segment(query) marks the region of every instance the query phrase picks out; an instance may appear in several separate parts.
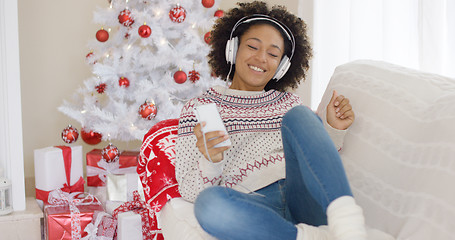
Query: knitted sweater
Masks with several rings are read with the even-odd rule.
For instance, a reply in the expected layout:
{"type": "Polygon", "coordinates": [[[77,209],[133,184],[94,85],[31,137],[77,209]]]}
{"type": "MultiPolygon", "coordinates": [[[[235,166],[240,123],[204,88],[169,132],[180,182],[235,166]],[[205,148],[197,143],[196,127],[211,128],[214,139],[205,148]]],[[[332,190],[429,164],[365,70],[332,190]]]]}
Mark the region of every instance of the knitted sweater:
{"type": "MultiPolygon", "coordinates": [[[[265,92],[239,91],[218,86],[210,89],[200,97],[190,100],[183,108],[180,116],[178,136],[176,143],[176,150],[175,171],[180,193],[184,199],[193,202],[198,194],[208,186],[221,185],[245,192],[255,191],[285,177],[285,164],[281,133],[281,124],[283,115],[294,106],[302,104],[300,98],[295,94],[273,90],[265,92]],[[206,159],[196,146],[196,138],[193,132],[194,126],[198,123],[193,107],[209,103],[216,103],[229,135],[232,144],[231,148],[224,152],[224,159],[218,163],[213,163],[206,159]]],[[[336,146],[340,147],[346,132],[331,128],[328,124],[324,124],[336,146]]]]}

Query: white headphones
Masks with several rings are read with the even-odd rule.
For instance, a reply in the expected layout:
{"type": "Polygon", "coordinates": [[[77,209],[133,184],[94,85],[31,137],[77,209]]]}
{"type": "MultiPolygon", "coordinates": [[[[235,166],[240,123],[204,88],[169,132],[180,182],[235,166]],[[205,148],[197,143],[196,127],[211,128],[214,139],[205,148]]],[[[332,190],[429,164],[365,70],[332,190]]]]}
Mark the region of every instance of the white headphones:
{"type": "Polygon", "coordinates": [[[277,82],[280,79],[285,75],[289,68],[291,64],[291,60],[294,54],[295,48],[295,40],[293,35],[289,28],[278,20],[267,15],[259,14],[252,14],[254,15],[247,16],[240,19],[234,26],[231,32],[230,37],[226,44],[225,54],[227,63],[230,63],[232,69],[232,65],[235,64],[236,54],[238,49],[239,41],[238,37],[232,37],[234,32],[241,24],[250,22],[263,20],[272,22],[281,29],[283,33],[284,33],[291,43],[291,56],[284,55],[280,62],[276,72],[272,79],[276,79],[277,82]]]}

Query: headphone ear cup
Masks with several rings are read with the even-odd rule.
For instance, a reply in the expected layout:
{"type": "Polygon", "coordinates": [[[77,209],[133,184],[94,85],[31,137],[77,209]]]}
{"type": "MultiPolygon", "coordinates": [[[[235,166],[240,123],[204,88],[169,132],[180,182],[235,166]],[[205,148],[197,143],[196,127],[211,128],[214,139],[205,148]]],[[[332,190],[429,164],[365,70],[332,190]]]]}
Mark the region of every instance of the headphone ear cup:
{"type": "Polygon", "coordinates": [[[226,43],[225,54],[226,61],[227,63],[231,63],[232,59],[230,56],[231,56],[232,49],[231,47],[232,43],[232,39],[228,39],[226,43]]]}
{"type": "Polygon", "coordinates": [[[238,37],[234,37],[234,38],[228,40],[226,44],[225,54],[227,63],[235,64],[236,53],[238,48],[238,37]]]}
{"type": "Polygon", "coordinates": [[[276,79],[276,81],[280,80],[286,73],[289,70],[291,63],[290,59],[285,55],[281,61],[278,67],[277,68],[276,72],[272,79],[276,79]]]}

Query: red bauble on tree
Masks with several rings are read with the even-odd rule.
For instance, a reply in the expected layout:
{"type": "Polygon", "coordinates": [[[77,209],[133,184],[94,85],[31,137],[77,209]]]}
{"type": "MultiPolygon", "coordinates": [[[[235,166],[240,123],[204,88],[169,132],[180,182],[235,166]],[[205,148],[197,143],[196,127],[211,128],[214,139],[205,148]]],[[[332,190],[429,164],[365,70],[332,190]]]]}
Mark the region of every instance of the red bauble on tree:
{"type": "Polygon", "coordinates": [[[145,119],[150,120],[154,119],[157,113],[157,109],[155,103],[152,101],[147,101],[139,107],[139,111],[138,112],[141,116],[141,117],[145,119]]]}
{"type": "Polygon", "coordinates": [[[216,12],[215,10],[214,17],[216,17],[220,18],[224,16],[224,11],[222,10],[217,10],[216,12]]]}
{"type": "Polygon", "coordinates": [[[102,135],[100,133],[92,131],[93,130],[87,131],[86,129],[82,128],[81,133],[81,137],[85,143],[86,142],[87,144],[94,145],[100,143],[102,139],[102,135]]]}
{"type": "Polygon", "coordinates": [[[204,40],[207,44],[211,44],[211,31],[207,32],[204,36],[204,40]]]}
{"type": "Polygon", "coordinates": [[[150,36],[152,32],[151,28],[147,25],[144,23],[145,24],[140,27],[139,26],[138,33],[142,38],[146,38],[150,36]]]}
{"type": "Polygon", "coordinates": [[[182,7],[178,5],[176,7],[172,8],[169,12],[169,16],[171,20],[171,21],[175,22],[180,23],[184,21],[186,17],[186,10],[182,7]]]}
{"type": "Polygon", "coordinates": [[[104,83],[102,83],[96,86],[95,87],[96,91],[101,94],[104,93],[105,90],[107,85],[104,83]]]}
{"type": "Polygon", "coordinates": [[[202,0],[202,5],[207,8],[211,8],[214,4],[215,1],[213,0],[202,0]]]}
{"type": "Polygon", "coordinates": [[[134,22],[134,20],[131,15],[131,13],[128,9],[124,9],[126,10],[121,11],[118,17],[119,23],[122,24],[127,27],[131,26],[134,22]]]}
{"type": "Polygon", "coordinates": [[[77,141],[79,135],[78,130],[70,125],[67,126],[69,127],[64,128],[61,135],[64,142],[69,144],[74,142],[77,141]]]}
{"type": "Polygon", "coordinates": [[[108,162],[108,163],[117,161],[119,158],[119,152],[118,148],[111,143],[109,145],[104,148],[103,149],[101,154],[104,161],[108,162]]]}
{"type": "Polygon", "coordinates": [[[175,72],[173,76],[174,79],[176,83],[181,84],[185,82],[186,82],[187,78],[187,76],[185,72],[181,70],[180,70],[176,72],[175,72]]]}
{"type": "Polygon", "coordinates": [[[121,77],[119,80],[119,86],[128,87],[129,87],[130,83],[129,79],[125,78],[126,77],[121,77]]]}
{"type": "Polygon", "coordinates": [[[109,33],[105,30],[102,27],[101,29],[97,31],[96,35],[96,39],[101,42],[103,42],[107,41],[109,37],[109,33]]]}

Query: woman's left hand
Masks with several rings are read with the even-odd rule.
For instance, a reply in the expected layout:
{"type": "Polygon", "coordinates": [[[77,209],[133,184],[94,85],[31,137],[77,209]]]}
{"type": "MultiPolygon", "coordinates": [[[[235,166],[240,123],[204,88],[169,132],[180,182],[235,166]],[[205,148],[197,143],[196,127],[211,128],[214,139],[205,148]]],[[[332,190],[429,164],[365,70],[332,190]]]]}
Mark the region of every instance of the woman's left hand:
{"type": "Polygon", "coordinates": [[[353,110],[348,98],[346,98],[342,95],[338,95],[338,94],[334,89],[332,97],[327,107],[327,123],[335,129],[344,130],[351,126],[354,121],[355,117],[353,110]]]}

